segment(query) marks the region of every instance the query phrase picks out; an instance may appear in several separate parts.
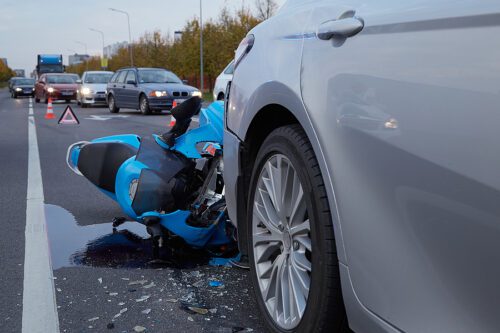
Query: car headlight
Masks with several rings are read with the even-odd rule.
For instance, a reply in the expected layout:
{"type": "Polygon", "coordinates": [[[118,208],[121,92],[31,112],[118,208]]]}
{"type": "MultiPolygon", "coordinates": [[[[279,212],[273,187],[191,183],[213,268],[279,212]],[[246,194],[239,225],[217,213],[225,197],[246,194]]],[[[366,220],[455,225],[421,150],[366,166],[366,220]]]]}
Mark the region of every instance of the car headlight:
{"type": "Polygon", "coordinates": [[[14,89],[16,90],[14,91],[22,91],[22,89],[18,87],[14,89]]]}
{"type": "Polygon", "coordinates": [[[191,97],[192,96],[202,97],[202,93],[199,91],[194,91],[191,93],[191,97]]]}
{"type": "Polygon", "coordinates": [[[53,89],[55,88],[49,87],[47,88],[47,92],[52,93],[56,90],[53,89]]]}
{"type": "Polygon", "coordinates": [[[35,88],[32,88],[32,91],[35,91],[35,88]]]}
{"type": "Polygon", "coordinates": [[[158,91],[154,90],[156,91],[151,91],[149,94],[149,96],[154,97],[158,97],[167,96],[167,92],[165,91],[158,91]]]}
{"type": "Polygon", "coordinates": [[[83,95],[87,95],[91,93],[91,90],[87,87],[83,87],[81,90],[81,94],[83,95]]]}
{"type": "Polygon", "coordinates": [[[235,58],[234,67],[236,70],[236,68],[246,55],[247,54],[249,53],[253,46],[255,40],[254,35],[250,34],[250,35],[246,36],[240,43],[236,51],[235,52],[235,58]]]}

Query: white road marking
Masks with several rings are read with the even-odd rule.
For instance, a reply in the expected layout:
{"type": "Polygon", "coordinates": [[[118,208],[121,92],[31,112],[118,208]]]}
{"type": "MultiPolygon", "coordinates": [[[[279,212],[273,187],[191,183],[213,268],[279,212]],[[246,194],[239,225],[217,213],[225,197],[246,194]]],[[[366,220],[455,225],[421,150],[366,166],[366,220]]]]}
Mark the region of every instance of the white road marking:
{"type": "Polygon", "coordinates": [[[29,115],[33,115],[33,108],[32,99],[30,96],[29,101],[29,115]]]}
{"type": "Polygon", "coordinates": [[[28,140],[29,147],[28,156],[28,180],[27,193],[24,272],[22,326],[22,333],[59,333],[59,324],[56,303],[53,275],[47,236],[43,188],[39,154],[34,115],[29,115],[28,120],[28,140]]]}
{"type": "Polygon", "coordinates": [[[89,117],[84,118],[90,120],[94,120],[105,121],[114,118],[126,118],[130,116],[126,115],[122,115],[108,116],[90,115],[90,117],[89,117]]]}

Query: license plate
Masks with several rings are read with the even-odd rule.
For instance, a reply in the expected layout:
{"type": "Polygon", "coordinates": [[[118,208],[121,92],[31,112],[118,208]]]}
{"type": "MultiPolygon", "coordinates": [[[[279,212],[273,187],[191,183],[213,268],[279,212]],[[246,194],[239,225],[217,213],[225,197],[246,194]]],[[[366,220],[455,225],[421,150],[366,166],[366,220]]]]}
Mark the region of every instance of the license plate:
{"type": "Polygon", "coordinates": [[[31,90],[24,90],[24,93],[31,93],[31,90]]]}
{"type": "Polygon", "coordinates": [[[72,95],[73,95],[73,92],[62,92],[61,94],[65,96],[72,95]]]}
{"type": "Polygon", "coordinates": [[[180,104],[184,102],[186,100],[184,99],[175,99],[175,102],[178,104],[180,104]]]}

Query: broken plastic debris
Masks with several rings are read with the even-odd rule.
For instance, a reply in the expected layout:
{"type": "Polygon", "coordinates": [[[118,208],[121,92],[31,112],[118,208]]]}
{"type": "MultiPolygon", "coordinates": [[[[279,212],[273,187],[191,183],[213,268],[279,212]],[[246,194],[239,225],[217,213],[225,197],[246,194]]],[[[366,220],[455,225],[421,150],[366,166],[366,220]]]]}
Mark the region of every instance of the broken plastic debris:
{"type": "Polygon", "coordinates": [[[100,284],[102,284],[102,278],[99,278],[97,279],[100,284]]]}
{"type": "Polygon", "coordinates": [[[219,287],[223,286],[223,283],[220,281],[216,280],[212,280],[210,281],[209,282],[209,286],[212,287],[219,287]]]}
{"type": "Polygon", "coordinates": [[[209,312],[213,314],[217,313],[217,309],[215,308],[211,309],[209,309],[209,312]]]}
{"type": "Polygon", "coordinates": [[[145,285],[144,284],[143,288],[148,289],[152,287],[156,286],[154,282],[149,283],[151,284],[145,285]]]}
{"type": "Polygon", "coordinates": [[[146,281],[148,280],[140,280],[136,281],[133,281],[128,284],[131,285],[136,285],[140,284],[143,285],[148,282],[146,281]]]}
{"type": "Polygon", "coordinates": [[[145,327],[141,326],[136,326],[133,328],[135,332],[140,333],[145,331],[146,329],[145,327]]]}
{"type": "Polygon", "coordinates": [[[196,313],[204,315],[208,313],[208,309],[204,308],[196,307],[192,306],[188,306],[187,308],[192,311],[196,313]]]}
{"type": "Polygon", "coordinates": [[[92,322],[99,319],[99,317],[94,317],[87,320],[90,322],[92,322]]]}
{"type": "Polygon", "coordinates": [[[179,300],[175,299],[171,298],[172,299],[166,299],[167,302],[175,303],[179,300]]]}
{"type": "Polygon", "coordinates": [[[195,320],[190,316],[189,315],[187,319],[192,322],[195,320]]]}
{"type": "Polygon", "coordinates": [[[119,306],[122,306],[126,304],[123,302],[118,303],[119,306]]]}
{"type": "Polygon", "coordinates": [[[135,302],[142,302],[148,299],[149,297],[150,299],[150,295],[144,295],[139,298],[135,300],[137,301],[135,302]]]}
{"type": "Polygon", "coordinates": [[[115,296],[119,294],[117,292],[113,292],[108,294],[111,296],[115,296]]]}
{"type": "Polygon", "coordinates": [[[148,315],[151,311],[151,309],[147,308],[149,309],[146,309],[140,312],[143,314],[144,314],[148,315]]]}

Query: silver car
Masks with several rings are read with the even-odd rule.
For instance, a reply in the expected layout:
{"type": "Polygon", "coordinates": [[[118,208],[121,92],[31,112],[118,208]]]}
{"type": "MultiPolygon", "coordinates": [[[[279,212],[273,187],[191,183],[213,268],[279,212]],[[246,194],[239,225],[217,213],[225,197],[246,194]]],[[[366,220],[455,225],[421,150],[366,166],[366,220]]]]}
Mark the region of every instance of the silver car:
{"type": "Polygon", "coordinates": [[[109,71],[87,71],[83,73],[81,81],[79,81],[80,85],[77,91],[77,102],[84,108],[91,105],[107,105],[106,96],[107,84],[114,73],[109,71]]]}
{"type": "Polygon", "coordinates": [[[497,43],[500,32],[500,2],[496,0],[321,1],[289,0],[274,17],[253,29],[236,51],[234,78],[230,89],[224,143],[226,198],[231,219],[237,222],[241,251],[248,256],[254,289],[263,320],[271,332],[344,332],[349,328],[358,332],[498,332],[500,328],[500,151],[496,144],[500,141],[500,47],[497,43]]]}

